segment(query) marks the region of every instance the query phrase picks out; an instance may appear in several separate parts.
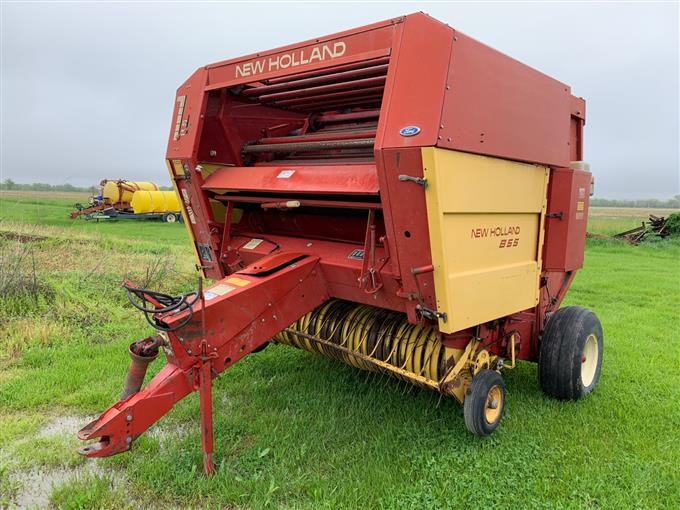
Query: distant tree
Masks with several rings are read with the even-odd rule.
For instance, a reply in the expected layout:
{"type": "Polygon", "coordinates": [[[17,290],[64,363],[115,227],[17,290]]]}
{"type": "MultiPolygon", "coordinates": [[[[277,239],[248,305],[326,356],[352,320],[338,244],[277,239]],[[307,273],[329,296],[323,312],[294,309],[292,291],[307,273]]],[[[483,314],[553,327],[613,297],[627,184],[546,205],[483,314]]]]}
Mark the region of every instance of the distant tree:
{"type": "Polygon", "coordinates": [[[29,185],[31,187],[28,189],[35,191],[50,191],[52,190],[52,186],[50,184],[46,183],[42,183],[38,182],[39,183],[33,183],[29,185]]]}
{"type": "Polygon", "coordinates": [[[16,188],[16,183],[12,180],[8,178],[3,181],[1,185],[2,189],[11,190],[17,189],[16,188]]]}
{"type": "Polygon", "coordinates": [[[590,205],[596,207],[621,207],[644,208],[680,208],[680,195],[676,195],[675,197],[667,200],[660,200],[655,198],[631,200],[621,199],[592,198],[590,201],[590,205]]]}
{"type": "Polygon", "coordinates": [[[56,191],[79,192],[96,192],[97,188],[93,186],[88,188],[82,187],[78,187],[68,183],[64,184],[53,185],[46,183],[16,183],[10,179],[6,179],[0,183],[0,188],[10,190],[42,191],[56,191]]]}

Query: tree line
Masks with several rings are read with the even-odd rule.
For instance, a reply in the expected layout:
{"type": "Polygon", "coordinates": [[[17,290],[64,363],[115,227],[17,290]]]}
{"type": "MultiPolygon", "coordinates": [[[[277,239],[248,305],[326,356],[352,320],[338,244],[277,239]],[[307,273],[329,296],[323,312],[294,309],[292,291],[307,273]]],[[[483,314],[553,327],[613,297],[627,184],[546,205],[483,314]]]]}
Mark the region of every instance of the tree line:
{"type": "MultiPolygon", "coordinates": [[[[5,190],[32,191],[43,191],[66,192],[84,192],[93,194],[98,194],[100,191],[100,186],[79,187],[68,183],[52,185],[47,183],[17,183],[8,178],[0,182],[0,189],[5,190]]],[[[160,186],[159,189],[165,191],[170,191],[174,189],[170,186],[160,186]]]]}
{"type": "Polygon", "coordinates": [[[53,185],[46,183],[16,183],[10,178],[3,180],[0,184],[0,188],[4,190],[35,191],[75,192],[89,192],[93,193],[97,191],[98,187],[97,186],[83,187],[78,187],[68,183],[64,184],[53,185]]]}
{"type": "Polygon", "coordinates": [[[680,195],[675,195],[674,197],[666,200],[652,199],[636,199],[632,200],[620,199],[592,198],[590,200],[590,205],[596,207],[621,207],[644,208],[659,208],[680,209],[680,195]]]}

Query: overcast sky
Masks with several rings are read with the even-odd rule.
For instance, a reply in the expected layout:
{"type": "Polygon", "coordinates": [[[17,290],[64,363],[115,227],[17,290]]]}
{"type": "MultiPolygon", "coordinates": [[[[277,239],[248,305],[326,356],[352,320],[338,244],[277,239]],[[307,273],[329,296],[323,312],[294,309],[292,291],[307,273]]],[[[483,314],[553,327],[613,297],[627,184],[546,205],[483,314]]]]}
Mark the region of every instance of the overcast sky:
{"type": "Polygon", "coordinates": [[[266,49],[421,10],[463,32],[570,85],[573,93],[588,100],[584,155],[596,177],[596,196],[614,198],[669,197],[680,193],[678,72],[679,64],[678,3],[417,3],[138,3],[2,3],[1,142],[0,178],[24,182],[70,183],[89,186],[104,178],[133,178],[168,183],[164,157],[176,88],[200,65],[266,49]]]}

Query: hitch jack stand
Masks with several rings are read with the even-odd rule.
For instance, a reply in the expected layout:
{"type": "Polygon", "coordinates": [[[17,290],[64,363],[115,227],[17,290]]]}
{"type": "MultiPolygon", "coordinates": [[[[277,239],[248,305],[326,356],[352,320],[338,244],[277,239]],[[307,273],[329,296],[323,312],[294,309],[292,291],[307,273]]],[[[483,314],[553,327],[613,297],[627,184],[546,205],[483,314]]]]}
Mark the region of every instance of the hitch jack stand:
{"type": "Polygon", "coordinates": [[[215,471],[213,457],[213,430],[212,397],[211,363],[208,361],[202,365],[199,372],[200,376],[200,390],[201,435],[203,454],[203,461],[204,471],[206,475],[212,475],[215,471]]]}

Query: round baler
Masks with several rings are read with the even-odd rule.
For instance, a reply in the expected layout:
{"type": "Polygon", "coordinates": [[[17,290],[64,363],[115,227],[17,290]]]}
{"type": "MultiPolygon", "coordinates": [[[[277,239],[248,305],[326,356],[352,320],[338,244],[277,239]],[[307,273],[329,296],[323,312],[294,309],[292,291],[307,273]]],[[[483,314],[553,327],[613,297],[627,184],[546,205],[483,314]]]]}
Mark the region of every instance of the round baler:
{"type": "Polygon", "coordinates": [[[336,359],[360,369],[379,372],[452,396],[463,405],[465,426],[477,436],[490,435],[502,419],[507,394],[501,373],[522,361],[538,362],[541,389],[550,397],[573,401],[590,393],[598,382],[603,354],[603,329],[594,313],[579,307],[559,307],[582,262],[592,176],[583,160],[584,100],[572,95],[569,87],[419,12],[325,37],[200,67],[177,91],[166,158],[201,274],[212,283],[182,296],[168,296],[125,282],[132,302],[159,332],[130,346],[132,361],[123,398],[78,433],[82,440],[98,440],[79,449],[87,457],[105,456],[128,450],[135,439],[189,393],[199,391],[205,472],[213,472],[212,379],[245,356],[275,341],[336,359]],[[163,350],[165,367],[142,389],[146,367],[163,350]]]}

